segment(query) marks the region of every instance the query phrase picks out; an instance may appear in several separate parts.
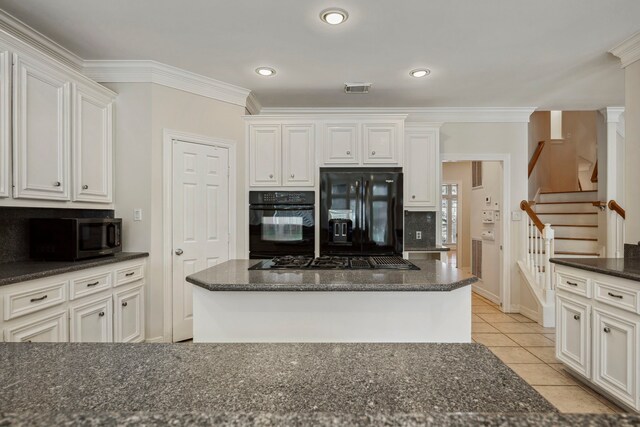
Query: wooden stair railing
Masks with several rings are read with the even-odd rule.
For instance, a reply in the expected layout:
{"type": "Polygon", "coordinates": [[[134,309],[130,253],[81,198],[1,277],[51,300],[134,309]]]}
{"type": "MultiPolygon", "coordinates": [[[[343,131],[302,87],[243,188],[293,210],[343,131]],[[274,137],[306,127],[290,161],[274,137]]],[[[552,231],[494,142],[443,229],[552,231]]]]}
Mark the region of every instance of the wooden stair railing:
{"type": "Polygon", "coordinates": [[[545,141],[540,141],[537,146],[536,149],[531,158],[528,167],[528,177],[530,177],[538,161],[543,150],[545,145],[545,141]]]}
{"type": "Polygon", "coordinates": [[[521,210],[525,211],[532,221],[538,230],[542,233],[545,227],[544,225],[535,212],[532,208],[533,204],[534,203],[524,200],[520,204],[521,210]]]}
{"type": "Polygon", "coordinates": [[[596,163],[592,172],[591,181],[593,183],[597,183],[598,181],[598,163],[596,160],[596,163]]]}
{"type": "Polygon", "coordinates": [[[614,200],[610,200],[607,206],[612,210],[616,212],[621,218],[626,220],[626,211],[614,200]]]}

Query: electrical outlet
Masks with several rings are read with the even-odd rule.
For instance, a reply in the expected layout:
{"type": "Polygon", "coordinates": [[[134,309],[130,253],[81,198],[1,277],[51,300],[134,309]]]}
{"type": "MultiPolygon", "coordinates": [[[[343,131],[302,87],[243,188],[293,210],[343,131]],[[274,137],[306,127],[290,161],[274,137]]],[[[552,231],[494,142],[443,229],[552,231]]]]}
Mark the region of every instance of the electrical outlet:
{"type": "Polygon", "coordinates": [[[420,231],[416,231],[416,240],[421,240],[422,238],[422,232],[420,231]]]}
{"type": "Polygon", "coordinates": [[[142,221],[142,209],[140,208],[136,208],[135,210],[134,208],[133,220],[136,221],[142,221]]]}

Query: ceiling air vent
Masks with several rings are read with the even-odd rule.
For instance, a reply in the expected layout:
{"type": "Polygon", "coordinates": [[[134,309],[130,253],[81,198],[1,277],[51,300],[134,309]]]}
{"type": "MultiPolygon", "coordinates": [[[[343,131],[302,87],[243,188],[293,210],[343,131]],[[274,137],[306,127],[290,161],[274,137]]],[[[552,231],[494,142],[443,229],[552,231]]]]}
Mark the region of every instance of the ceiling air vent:
{"type": "Polygon", "coordinates": [[[364,94],[368,93],[371,86],[371,83],[345,83],[344,89],[346,94],[364,94]]]}

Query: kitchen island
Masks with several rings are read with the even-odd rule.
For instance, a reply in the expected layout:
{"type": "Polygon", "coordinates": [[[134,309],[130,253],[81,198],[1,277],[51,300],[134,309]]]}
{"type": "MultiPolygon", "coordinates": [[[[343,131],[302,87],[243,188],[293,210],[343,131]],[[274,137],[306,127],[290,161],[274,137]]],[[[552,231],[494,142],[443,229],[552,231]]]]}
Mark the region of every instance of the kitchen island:
{"type": "Polygon", "coordinates": [[[257,260],[231,260],[187,277],[187,281],[195,285],[193,291],[194,342],[450,342],[471,343],[471,286],[478,278],[439,261],[414,261],[419,270],[248,270],[257,260]]]}

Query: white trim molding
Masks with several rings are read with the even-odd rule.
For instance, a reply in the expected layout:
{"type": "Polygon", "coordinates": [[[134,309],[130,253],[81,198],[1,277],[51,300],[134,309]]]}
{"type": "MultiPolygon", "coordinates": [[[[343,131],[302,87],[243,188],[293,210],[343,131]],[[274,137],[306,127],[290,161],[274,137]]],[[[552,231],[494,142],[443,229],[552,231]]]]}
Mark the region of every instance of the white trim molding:
{"type": "MultiPolygon", "coordinates": [[[[77,71],[81,70],[83,66],[83,59],[54,41],[30,27],[18,19],[0,9],[0,31],[9,36],[20,44],[25,44],[30,46],[51,57],[61,63],[77,71]]],[[[5,41],[9,43],[11,42],[4,37],[5,41]]]]}
{"type": "Polygon", "coordinates": [[[609,52],[620,59],[622,68],[625,68],[635,62],[640,60],[640,32],[638,32],[633,35],[618,45],[612,48],[609,52]]]}
{"type": "Polygon", "coordinates": [[[622,119],[622,115],[625,111],[625,107],[607,107],[600,110],[600,112],[605,118],[608,123],[618,123],[622,119]]]}
{"type": "Polygon", "coordinates": [[[362,108],[289,108],[265,107],[260,111],[260,115],[294,115],[311,114],[320,115],[329,114],[333,115],[348,114],[404,114],[408,116],[407,121],[458,123],[528,123],[531,115],[535,111],[536,107],[429,107],[422,108],[420,107],[362,108]]]}
{"type": "Polygon", "coordinates": [[[246,100],[246,108],[251,115],[259,115],[262,109],[262,105],[261,104],[252,91],[248,96],[246,100]]]}
{"type": "Polygon", "coordinates": [[[151,60],[86,60],[84,64],[83,72],[88,77],[100,83],[118,82],[123,83],[153,83],[158,84],[245,107],[251,90],[207,77],[179,68],[151,60]]]}

